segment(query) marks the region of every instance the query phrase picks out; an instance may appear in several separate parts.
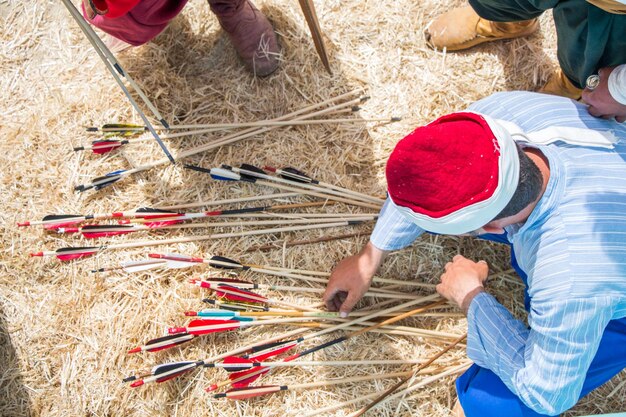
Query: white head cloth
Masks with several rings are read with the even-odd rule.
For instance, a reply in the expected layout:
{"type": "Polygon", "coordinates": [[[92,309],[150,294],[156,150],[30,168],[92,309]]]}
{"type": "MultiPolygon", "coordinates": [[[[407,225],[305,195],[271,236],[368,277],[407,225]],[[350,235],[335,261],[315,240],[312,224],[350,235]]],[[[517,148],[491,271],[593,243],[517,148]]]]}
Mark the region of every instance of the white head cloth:
{"type": "Polygon", "coordinates": [[[489,198],[458,210],[442,217],[434,218],[427,215],[415,212],[409,208],[397,205],[390,199],[393,207],[418,226],[427,231],[440,234],[460,235],[477,230],[491,221],[507,206],[517,189],[519,178],[519,159],[517,151],[516,141],[532,144],[547,144],[559,141],[574,145],[595,147],[612,148],[617,139],[612,133],[571,127],[552,127],[526,134],[519,126],[511,122],[494,119],[482,114],[476,113],[484,118],[494,135],[494,145],[499,148],[500,154],[498,162],[499,179],[497,188],[489,198]]]}

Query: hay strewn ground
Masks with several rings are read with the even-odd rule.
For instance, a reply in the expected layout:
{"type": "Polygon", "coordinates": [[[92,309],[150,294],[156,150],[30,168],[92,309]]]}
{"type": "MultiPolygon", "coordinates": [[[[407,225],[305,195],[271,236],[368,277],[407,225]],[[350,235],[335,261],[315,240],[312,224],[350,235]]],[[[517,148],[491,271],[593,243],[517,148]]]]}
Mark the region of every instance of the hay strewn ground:
{"type": "MultiPolygon", "coordinates": [[[[138,176],[98,193],[75,194],[73,186],[99,174],[162,157],[154,144],[103,158],[69,151],[73,146],[87,141],[82,126],[115,121],[140,121],[59,1],[0,2],[1,39],[0,122],[2,229],[0,292],[0,415],[5,416],[145,416],[263,416],[294,415],[348,400],[391,385],[389,380],[277,395],[242,403],[211,401],[202,388],[224,375],[208,369],[169,383],[132,390],[119,381],[134,370],[169,361],[204,358],[253,338],[262,339],[275,331],[255,331],[210,337],[170,351],[128,357],[125,350],[163,333],[167,326],[183,322],[180,311],[202,308],[200,293],[185,282],[199,273],[185,270],[131,275],[116,273],[93,275],[88,272],[96,266],[144,256],[146,250],[107,253],[97,258],[66,264],[26,256],[30,251],[60,247],[70,239],[44,235],[38,228],[16,230],[14,222],[53,213],[100,212],[176,202],[188,202],[272,192],[252,186],[214,183],[199,174],[169,166],[138,176]]],[[[543,16],[541,33],[530,38],[481,47],[466,53],[452,54],[431,51],[425,46],[421,30],[432,17],[460,2],[412,1],[332,0],[316,1],[335,73],[329,77],[318,60],[296,1],[258,1],[280,34],[284,55],[281,70],[264,81],[251,78],[241,67],[206,3],[193,0],[171,27],[151,44],[118,55],[126,68],[143,86],[167,120],[177,123],[247,121],[274,117],[358,87],[364,87],[372,97],[359,114],[363,117],[402,115],[405,121],[388,126],[370,125],[313,126],[279,130],[191,159],[202,166],[243,163],[295,165],[323,180],[377,195],[384,193],[383,166],[394,144],[415,126],[497,91],[538,88],[555,66],[555,37],[550,16],[543,16]]],[[[231,239],[159,249],[197,255],[222,254],[261,264],[325,271],[364,244],[369,228],[363,227],[364,237],[268,252],[244,253],[247,247],[268,242],[267,238],[231,239]]],[[[384,276],[408,279],[416,276],[433,283],[449,258],[459,252],[471,258],[488,260],[494,272],[508,270],[506,249],[465,238],[424,237],[411,248],[394,254],[384,268],[384,276]]],[[[406,358],[431,356],[442,343],[403,337],[370,335],[316,355],[315,359],[406,358]]],[[[447,416],[454,401],[453,379],[447,378],[403,401],[379,407],[373,415],[447,416]]],[[[623,373],[582,401],[569,415],[625,410],[626,387],[623,373]]],[[[313,380],[355,374],[351,369],[308,368],[276,372],[266,383],[313,380]]],[[[512,274],[504,274],[492,282],[491,289],[504,304],[521,315],[521,291],[512,274]]],[[[465,328],[464,319],[424,319],[413,324],[461,334],[465,328]]],[[[293,302],[312,305],[318,298],[291,294],[273,294],[293,302]]],[[[332,233],[315,231],[282,237],[292,240],[332,233]]],[[[202,142],[202,138],[171,144],[174,150],[202,142]]],[[[463,357],[462,351],[446,358],[451,364],[463,357]]],[[[381,367],[371,367],[360,373],[380,372],[381,367]]],[[[346,415],[352,409],[342,409],[334,415],[346,415]]]]}

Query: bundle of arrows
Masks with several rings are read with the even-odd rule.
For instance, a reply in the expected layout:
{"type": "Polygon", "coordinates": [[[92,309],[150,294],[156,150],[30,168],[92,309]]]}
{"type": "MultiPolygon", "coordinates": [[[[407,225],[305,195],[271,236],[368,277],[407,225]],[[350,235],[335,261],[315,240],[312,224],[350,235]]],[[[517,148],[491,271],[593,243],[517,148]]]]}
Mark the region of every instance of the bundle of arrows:
{"type": "MultiPolygon", "coordinates": [[[[379,210],[384,200],[369,195],[313,179],[297,169],[291,168],[280,169],[267,166],[264,170],[249,164],[244,164],[239,168],[227,166],[208,170],[213,178],[230,181],[237,180],[272,186],[295,195],[311,196],[324,201],[287,204],[269,204],[258,206],[197,212],[184,212],[159,208],[143,208],[127,211],[81,215],[48,215],[41,220],[18,223],[19,226],[42,225],[47,231],[65,234],[79,234],[85,238],[91,239],[123,235],[139,231],[172,230],[225,227],[235,227],[243,231],[183,237],[161,240],[119,243],[97,246],[61,248],[55,251],[34,252],[32,256],[54,256],[63,261],[85,257],[107,249],[120,249],[237,237],[356,225],[377,219],[375,210],[379,210]],[[364,213],[318,213],[289,211],[319,207],[323,208],[337,203],[351,205],[371,211],[364,213]],[[105,219],[116,219],[118,224],[80,224],[105,219]],[[206,222],[207,220],[233,217],[246,218],[237,220],[206,222]],[[201,223],[185,223],[192,220],[206,220],[201,223]],[[251,229],[259,227],[271,227],[266,229],[251,229]],[[278,175],[270,175],[266,172],[272,172],[278,175]]],[[[204,168],[192,167],[192,169],[204,171],[204,168]]]]}
{"type": "MultiPolygon", "coordinates": [[[[319,124],[327,121],[318,119],[323,116],[336,114],[341,112],[358,110],[358,105],[368,98],[359,91],[353,91],[338,96],[267,121],[251,123],[249,127],[237,132],[229,134],[196,147],[182,151],[159,160],[129,169],[119,169],[95,178],[88,184],[76,186],[75,190],[82,192],[91,189],[99,190],[133,174],[144,172],[171,162],[176,162],[186,158],[249,138],[258,136],[281,126],[292,126],[306,122],[319,124]]],[[[97,141],[88,146],[77,147],[76,150],[91,149],[95,152],[100,153],[108,152],[123,145],[131,143],[131,139],[118,140],[106,137],[103,141],[97,141]]],[[[131,135],[144,128],[125,127],[119,128],[109,126],[103,129],[109,130],[120,129],[115,132],[124,135],[131,135]]],[[[188,133],[196,135],[207,133],[216,127],[209,127],[192,130],[188,133]]],[[[162,136],[171,138],[182,137],[183,133],[172,133],[167,136],[162,136]]],[[[146,124],[155,138],[161,138],[152,127],[146,124]]],[[[343,123],[347,119],[330,119],[337,123],[343,123]]],[[[398,121],[398,117],[384,119],[390,121],[398,121]]],[[[171,130],[171,126],[165,127],[171,130]]],[[[357,121],[362,119],[353,119],[357,121]]]]}
{"type": "MultiPolygon", "coordinates": [[[[162,383],[200,368],[212,368],[223,369],[228,372],[228,378],[205,387],[207,392],[217,392],[231,385],[228,391],[212,394],[217,399],[243,400],[290,390],[300,390],[332,385],[381,379],[402,378],[401,382],[405,382],[419,373],[430,376],[421,381],[422,386],[463,369],[468,365],[432,365],[443,355],[461,342],[465,337],[452,334],[441,335],[439,340],[446,340],[446,345],[431,358],[408,360],[387,359],[320,361],[305,361],[301,358],[347,341],[368,332],[392,332],[400,326],[392,326],[396,322],[411,316],[425,314],[445,305],[446,301],[435,294],[416,298],[392,307],[355,313],[352,319],[339,319],[335,313],[315,311],[307,312],[301,311],[269,310],[234,314],[226,310],[207,310],[209,320],[195,319],[183,327],[169,329],[169,335],[149,342],[145,345],[132,349],[128,353],[153,352],[179,345],[200,335],[263,325],[306,325],[257,343],[249,344],[206,359],[176,362],[158,365],[148,370],[139,371],[124,379],[132,388],[155,382],[162,383]],[[261,377],[285,367],[350,366],[356,367],[369,365],[391,366],[416,365],[416,369],[314,382],[284,385],[252,385],[261,377]],[[293,354],[297,347],[307,345],[309,341],[342,330],[348,332],[328,341],[319,342],[293,354]],[[336,320],[342,323],[320,326],[320,321],[336,320]],[[272,318],[281,315],[291,317],[287,318],[272,318]],[[323,328],[311,333],[311,328],[323,328]],[[273,357],[278,361],[270,361],[273,357]]],[[[412,336],[433,337],[418,333],[419,329],[412,336]]],[[[381,398],[369,408],[385,400],[381,398]]],[[[189,316],[202,313],[188,312],[189,316]]],[[[369,396],[361,401],[373,398],[369,396]]]]}

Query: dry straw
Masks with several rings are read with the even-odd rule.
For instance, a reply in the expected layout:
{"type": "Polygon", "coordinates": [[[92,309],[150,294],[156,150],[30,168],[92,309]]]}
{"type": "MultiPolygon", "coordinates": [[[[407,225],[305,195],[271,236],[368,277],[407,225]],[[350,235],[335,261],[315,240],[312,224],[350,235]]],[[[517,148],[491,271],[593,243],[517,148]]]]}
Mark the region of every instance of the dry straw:
{"type": "MultiPolygon", "coordinates": [[[[90,141],[83,128],[113,122],[141,123],[139,118],[59,0],[33,2],[0,1],[0,144],[2,215],[0,274],[0,415],[5,416],[228,416],[296,416],[334,406],[358,397],[381,393],[398,379],[362,381],[277,394],[242,402],[211,399],[203,388],[225,377],[218,369],[195,372],[168,383],[131,389],[120,381],[134,370],[183,359],[212,357],[284,333],[278,327],[210,336],[165,352],[126,356],[126,350],[180,322],[182,311],[203,309],[202,294],[185,282],[200,274],[195,269],[153,270],[131,275],[118,271],[94,275],[89,270],[147,256],[147,249],[111,251],[96,257],[66,264],[24,256],[39,247],[63,247],[67,238],[44,234],[38,227],[16,229],[15,222],[55,213],[105,213],[137,207],[188,207],[187,203],[222,201],[216,207],[239,208],[256,203],[226,201],[276,193],[273,189],[240,183],[215,183],[204,176],[167,163],[96,193],[75,194],[72,186],[114,169],[140,167],[164,157],[158,146],[148,141],[105,156],[70,152],[73,146],[90,141]]],[[[372,122],[284,126],[187,158],[185,162],[206,167],[246,163],[279,167],[294,166],[319,180],[372,196],[384,196],[384,165],[395,143],[418,125],[495,92],[516,89],[537,89],[556,66],[556,37],[549,13],[542,16],[540,34],[456,54],[428,50],[421,31],[434,16],[462,2],[414,1],[315,0],[334,75],[329,75],[320,63],[297,1],[255,0],[276,26],[283,50],[280,70],[266,79],[254,79],[242,67],[205,1],[192,1],[166,31],[148,45],[116,54],[122,64],[170,124],[236,123],[272,119],[356,89],[364,89],[371,98],[357,114],[327,117],[385,118],[402,115],[403,121],[391,124],[372,122]]],[[[366,242],[372,226],[362,225],[358,229],[306,230],[275,236],[247,236],[171,245],[162,249],[195,256],[221,255],[255,264],[313,271],[329,271],[341,258],[354,253],[366,242]],[[317,242],[291,247],[296,241],[317,242]],[[325,242],[327,235],[344,237],[325,242]]],[[[436,283],[443,267],[455,253],[489,261],[492,273],[500,273],[489,283],[489,290],[518,317],[523,318],[522,288],[510,268],[507,248],[466,238],[424,236],[409,248],[390,255],[380,274],[383,278],[436,283]]],[[[449,341],[418,337],[399,330],[365,334],[315,355],[312,361],[429,359],[449,341]]],[[[466,361],[463,349],[456,349],[427,384],[400,400],[385,402],[370,413],[377,416],[449,416],[455,397],[452,381],[466,361]]],[[[262,383],[290,384],[407,371],[410,367],[364,365],[356,371],[347,367],[303,367],[272,372],[262,383]]],[[[621,374],[580,402],[567,416],[624,411],[626,407],[626,374],[621,374]]],[[[465,318],[425,315],[399,324],[455,335],[465,332],[465,318]]],[[[166,142],[174,155],[219,140],[227,134],[216,132],[166,142]]],[[[273,292],[267,296],[311,308],[320,308],[318,294],[273,292]]],[[[253,273],[253,279],[276,285],[304,285],[298,279],[253,273]]],[[[314,200],[289,192],[276,197],[275,204],[290,204],[314,200]]],[[[361,213],[372,212],[337,204],[310,212],[361,213]]],[[[345,417],[364,405],[359,403],[326,414],[345,417]]],[[[366,309],[374,300],[366,300],[358,306],[366,309]]],[[[419,295],[433,290],[412,289],[419,295]]]]}

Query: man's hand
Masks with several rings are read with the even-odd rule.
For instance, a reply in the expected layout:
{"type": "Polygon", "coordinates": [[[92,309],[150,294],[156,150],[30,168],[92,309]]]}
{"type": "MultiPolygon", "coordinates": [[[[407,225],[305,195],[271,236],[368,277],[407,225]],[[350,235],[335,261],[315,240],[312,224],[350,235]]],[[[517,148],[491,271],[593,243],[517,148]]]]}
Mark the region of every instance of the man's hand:
{"type": "Polygon", "coordinates": [[[483,283],[487,278],[489,268],[485,261],[474,262],[460,255],[456,255],[451,262],[449,262],[444,266],[445,272],[441,276],[441,283],[437,285],[436,289],[438,293],[447,299],[454,302],[466,313],[469,307],[471,301],[475,295],[484,290],[483,283]]]}
{"type": "Polygon", "coordinates": [[[325,292],[322,297],[329,311],[340,311],[341,317],[346,317],[363,295],[369,288],[373,277],[384,259],[386,252],[376,248],[372,243],[368,243],[359,254],[351,256],[342,260],[332,272],[325,292]]]}
{"type": "Polygon", "coordinates": [[[582,98],[585,103],[589,105],[588,110],[591,115],[608,119],[614,118],[621,123],[626,121],[626,106],[618,102],[612,97],[608,88],[608,82],[609,76],[616,67],[606,67],[599,70],[598,74],[601,81],[594,90],[584,89],[582,93],[582,98]]]}

